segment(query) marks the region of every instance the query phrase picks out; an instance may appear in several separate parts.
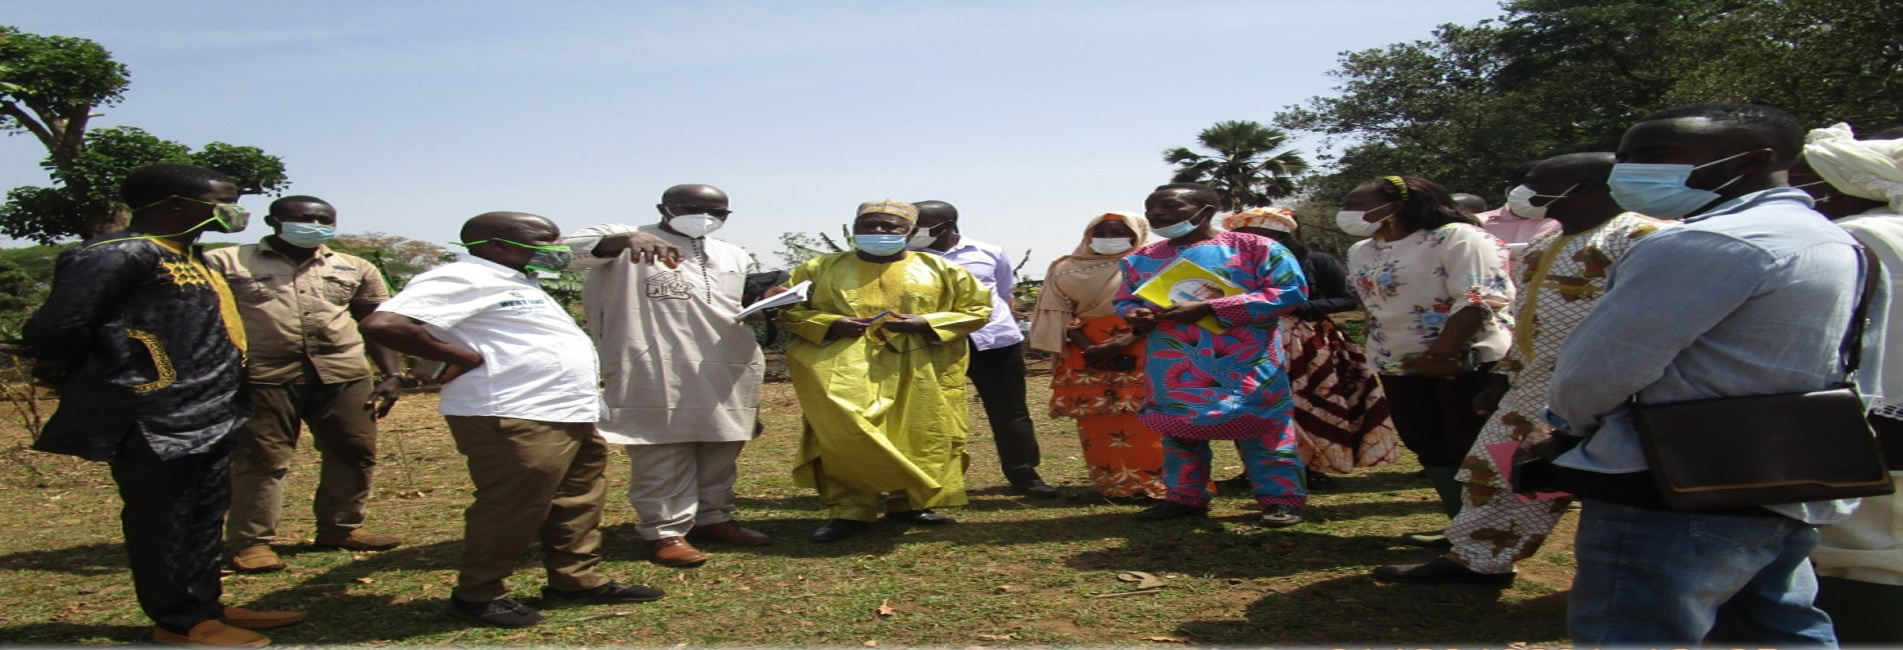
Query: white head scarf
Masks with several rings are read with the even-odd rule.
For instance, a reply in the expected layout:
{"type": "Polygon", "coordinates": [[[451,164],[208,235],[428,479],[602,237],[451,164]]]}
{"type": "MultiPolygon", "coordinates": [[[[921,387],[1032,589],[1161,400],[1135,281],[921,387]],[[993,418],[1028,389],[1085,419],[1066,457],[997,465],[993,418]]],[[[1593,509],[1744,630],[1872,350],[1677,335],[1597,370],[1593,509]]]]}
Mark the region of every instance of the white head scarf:
{"type": "Polygon", "coordinates": [[[1893,211],[1903,212],[1903,140],[1857,140],[1849,124],[1839,123],[1830,127],[1812,130],[1808,135],[1804,153],[1806,161],[1816,173],[1838,191],[1850,196],[1888,203],[1893,211]]]}

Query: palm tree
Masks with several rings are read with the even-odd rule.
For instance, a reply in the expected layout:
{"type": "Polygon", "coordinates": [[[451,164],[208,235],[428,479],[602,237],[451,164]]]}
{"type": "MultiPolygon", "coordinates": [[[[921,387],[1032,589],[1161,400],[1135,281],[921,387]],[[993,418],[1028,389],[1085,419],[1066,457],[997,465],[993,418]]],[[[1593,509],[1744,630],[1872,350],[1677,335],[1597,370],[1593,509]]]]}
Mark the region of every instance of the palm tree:
{"type": "Polygon", "coordinates": [[[1270,205],[1274,199],[1291,195],[1295,192],[1294,177],[1308,169],[1308,163],[1294,150],[1276,150],[1282,147],[1288,137],[1286,132],[1251,121],[1222,121],[1201,132],[1196,139],[1203,148],[1214,151],[1216,155],[1203,155],[1184,147],[1168,149],[1163,155],[1165,161],[1177,166],[1172,182],[1194,182],[1209,185],[1222,196],[1225,211],[1270,205]]]}

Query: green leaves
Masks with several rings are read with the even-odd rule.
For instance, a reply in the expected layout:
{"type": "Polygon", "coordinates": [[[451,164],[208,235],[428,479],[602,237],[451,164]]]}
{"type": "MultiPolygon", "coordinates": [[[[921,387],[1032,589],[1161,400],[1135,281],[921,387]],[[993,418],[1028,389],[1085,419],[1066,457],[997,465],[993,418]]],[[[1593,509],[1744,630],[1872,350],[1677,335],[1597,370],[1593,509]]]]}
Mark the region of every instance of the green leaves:
{"type": "Polygon", "coordinates": [[[1845,119],[1868,131],[1903,123],[1903,46],[1894,36],[1894,26],[1903,23],[1903,3],[1896,0],[1510,0],[1501,18],[1471,26],[1442,25],[1427,39],[1345,54],[1334,74],[1340,81],[1335,95],[1316,97],[1276,115],[1277,126],[1325,134],[1327,143],[1344,145],[1327,174],[1311,177],[1307,185],[1321,201],[1334,201],[1364,179],[1396,173],[1422,176],[1499,202],[1506,177],[1521,163],[1563,153],[1613,150],[1625,129],[1640,115],[1667,107],[1699,102],[1753,102],[1781,106],[1815,127],[1845,119]]]}
{"type": "Polygon", "coordinates": [[[213,142],[196,152],[181,143],[165,140],[131,126],[86,131],[86,120],[96,107],[118,103],[129,83],[125,66],[112,60],[109,52],[91,40],[19,33],[15,28],[0,25],[0,130],[32,132],[49,151],[42,165],[48,171],[54,187],[22,187],[11,190],[0,210],[0,233],[45,243],[72,238],[84,238],[121,227],[127,213],[118,203],[118,187],[128,173],[142,166],[163,162],[198,164],[233,176],[243,194],[276,194],[289,186],[283,160],[252,147],[213,142]]]}
{"type": "Polygon", "coordinates": [[[1281,130],[1250,121],[1223,121],[1203,130],[1196,139],[1202,147],[1214,151],[1216,155],[1203,155],[1183,146],[1163,151],[1163,161],[1178,166],[1171,181],[1202,183],[1214,188],[1223,198],[1222,210],[1233,210],[1271,205],[1275,199],[1294,194],[1294,177],[1308,170],[1308,163],[1294,150],[1277,151],[1286,143],[1287,134],[1281,130]]]}
{"type": "MultiPolygon", "coordinates": [[[[62,114],[77,110],[118,103],[129,82],[126,66],[112,60],[110,53],[98,44],[86,39],[21,33],[12,27],[0,27],[0,92],[0,100],[16,102],[44,112],[62,114]]],[[[21,127],[15,120],[0,121],[11,129],[21,127]]]]}

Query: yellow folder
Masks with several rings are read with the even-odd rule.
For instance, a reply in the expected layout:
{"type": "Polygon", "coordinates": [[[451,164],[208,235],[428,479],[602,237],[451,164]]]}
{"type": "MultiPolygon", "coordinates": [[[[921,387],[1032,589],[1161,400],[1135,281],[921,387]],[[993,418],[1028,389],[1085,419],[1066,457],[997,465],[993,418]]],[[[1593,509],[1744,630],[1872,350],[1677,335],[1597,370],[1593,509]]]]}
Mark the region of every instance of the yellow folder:
{"type": "MultiPolygon", "coordinates": [[[[1186,259],[1179,258],[1168,265],[1138,288],[1137,295],[1159,306],[1166,306],[1189,301],[1208,301],[1217,298],[1241,294],[1246,291],[1222,276],[1186,259]]],[[[1215,333],[1223,333],[1227,329],[1214,314],[1199,320],[1197,324],[1215,333]]]]}

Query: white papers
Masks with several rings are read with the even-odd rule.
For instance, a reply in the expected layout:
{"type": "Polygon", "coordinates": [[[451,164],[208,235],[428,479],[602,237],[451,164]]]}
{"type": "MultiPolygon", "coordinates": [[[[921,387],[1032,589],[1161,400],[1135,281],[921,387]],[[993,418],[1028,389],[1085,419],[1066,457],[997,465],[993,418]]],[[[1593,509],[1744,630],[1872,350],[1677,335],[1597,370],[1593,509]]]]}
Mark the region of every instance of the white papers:
{"type": "Polygon", "coordinates": [[[789,290],[757,301],[737,314],[736,319],[743,320],[755,314],[763,311],[787,306],[806,301],[809,297],[811,286],[811,281],[804,281],[789,288],[789,290]]]}

